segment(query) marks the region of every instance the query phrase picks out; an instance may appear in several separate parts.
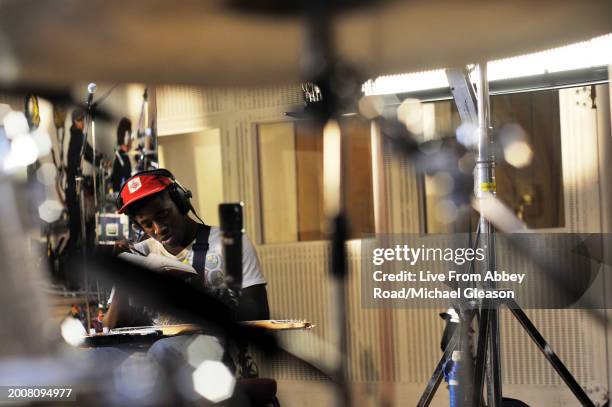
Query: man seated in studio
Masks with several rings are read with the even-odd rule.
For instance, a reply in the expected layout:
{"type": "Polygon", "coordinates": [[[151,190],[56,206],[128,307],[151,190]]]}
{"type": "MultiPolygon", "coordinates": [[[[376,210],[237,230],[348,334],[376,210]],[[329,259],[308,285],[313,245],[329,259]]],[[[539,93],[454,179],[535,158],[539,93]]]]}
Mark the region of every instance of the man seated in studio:
{"type": "MultiPolygon", "coordinates": [[[[201,275],[205,288],[215,292],[226,290],[224,283],[221,233],[218,227],[210,227],[189,217],[189,211],[197,217],[190,202],[191,193],[180,185],[169,171],[161,169],[138,173],[129,178],[121,188],[117,204],[120,213],[126,213],[137,226],[149,237],[145,240],[133,245],[128,242],[120,242],[116,244],[116,253],[129,252],[149,257],[160,256],[177,262],[177,270],[181,270],[185,264],[190,265],[201,275]]],[[[242,244],[242,271],[243,277],[241,295],[238,308],[238,319],[243,320],[269,319],[266,282],[261,272],[259,262],[253,245],[245,234],[242,244]]],[[[129,295],[116,286],[111,295],[110,306],[104,320],[104,326],[111,328],[136,325],[134,319],[134,309],[130,304],[129,295]]],[[[182,335],[157,341],[148,352],[158,359],[164,359],[169,354],[181,354],[197,335],[182,335]]],[[[176,323],[172,319],[153,322],[162,323],[176,323]]],[[[211,344],[218,346],[216,338],[210,337],[211,344]]]]}

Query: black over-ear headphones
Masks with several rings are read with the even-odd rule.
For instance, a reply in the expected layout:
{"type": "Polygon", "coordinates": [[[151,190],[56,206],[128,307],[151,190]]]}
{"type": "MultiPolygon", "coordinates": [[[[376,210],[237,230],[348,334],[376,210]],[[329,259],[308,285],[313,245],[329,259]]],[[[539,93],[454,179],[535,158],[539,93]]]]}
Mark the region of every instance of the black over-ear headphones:
{"type": "MultiPolygon", "coordinates": [[[[176,205],[182,215],[186,215],[191,210],[195,211],[190,200],[192,197],[192,192],[183,187],[176,179],[174,175],[169,171],[165,169],[156,169],[152,170],[142,171],[133,175],[130,179],[137,176],[146,175],[156,175],[165,177],[171,179],[172,183],[166,189],[168,192],[170,197],[176,205]]],[[[123,205],[123,201],[121,197],[121,193],[128,183],[126,181],[122,186],[117,197],[116,204],[119,210],[123,205]]]]}

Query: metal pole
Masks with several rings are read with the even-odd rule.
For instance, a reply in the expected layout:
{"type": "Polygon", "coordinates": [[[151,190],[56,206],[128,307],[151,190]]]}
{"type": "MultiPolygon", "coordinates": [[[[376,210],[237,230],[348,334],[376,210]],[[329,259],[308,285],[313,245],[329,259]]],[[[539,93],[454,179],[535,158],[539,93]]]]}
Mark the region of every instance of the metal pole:
{"type": "Polygon", "coordinates": [[[96,139],[95,124],[95,120],[92,113],[90,113],[91,128],[92,136],[93,163],[93,177],[94,199],[94,210],[97,210],[98,206],[97,199],[97,169],[95,157],[96,157],[96,139]]]}
{"type": "Polygon", "coordinates": [[[81,249],[83,272],[83,280],[85,292],[85,296],[87,325],[87,331],[89,334],[91,327],[91,318],[89,306],[89,283],[87,265],[87,252],[86,227],[85,200],[83,190],[83,184],[84,178],[82,174],[76,177],[76,185],[77,195],[79,199],[80,213],[81,239],[81,249]]]}
{"type": "Polygon", "coordinates": [[[330,318],[334,329],[332,342],[340,355],[334,368],[334,379],[336,386],[335,401],[334,405],[340,407],[350,406],[350,395],[347,382],[347,364],[346,360],[348,352],[347,311],[347,301],[346,284],[348,268],[345,243],[348,238],[347,233],[347,221],[344,214],[344,199],[343,166],[345,165],[343,139],[339,125],[336,120],[330,119],[324,129],[324,144],[323,148],[324,162],[324,200],[326,216],[330,219],[331,231],[330,239],[331,253],[330,269],[331,277],[330,295],[331,299],[330,318]]]}
{"type": "MultiPolygon", "coordinates": [[[[475,174],[475,195],[477,199],[483,199],[486,194],[496,194],[495,169],[495,158],[493,154],[491,132],[489,91],[487,73],[487,63],[479,63],[477,88],[478,137],[478,153],[475,174]]],[[[492,304],[489,313],[489,324],[487,368],[488,378],[488,402],[490,407],[501,407],[501,397],[502,393],[501,376],[499,334],[499,313],[497,304],[492,304]]],[[[492,271],[496,269],[495,232],[493,225],[481,215],[479,220],[479,224],[482,237],[481,244],[487,256],[487,269],[492,271]]],[[[486,289],[495,289],[495,283],[486,285],[486,289]]]]}
{"type": "Polygon", "coordinates": [[[149,119],[148,114],[149,116],[148,105],[148,89],[146,86],[145,89],[143,96],[144,100],[143,110],[144,108],[144,124],[145,132],[149,123],[149,119]]]}
{"type": "Polygon", "coordinates": [[[510,311],[521,325],[557,373],[576,397],[582,406],[589,407],[594,407],[595,403],[591,400],[585,391],[580,385],[549,344],[540,333],[525,313],[514,300],[510,299],[505,301],[510,311]]]}
{"type": "MultiPolygon", "coordinates": [[[[495,183],[494,162],[491,139],[489,132],[490,128],[490,116],[489,93],[488,82],[486,68],[486,63],[479,64],[479,72],[477,86],[477,95],[478,133],[478,152],[475,175],[475,195],[477,199],[482,199],[485,193],[491,193],[495,194],[496,187],[495,183]]],[[[484,245],[488,245],[487,238],[494,236],[494,230],[491,224],[481,215],[479,220],[481,233],[484,238],[480,240],[484,245]]],[[[493,257],[494,261],[494,256],[489,256],[489,260],[493,257]]]]}
{"type": "Polygon", "coordinates": [[[148,102],[146,96],[147,91],[145,88],[145,97],[143,105],[144,117],[144,124],[145,144],[144,149],[145,153],[144,162],[144,166],[145,170],[149,169],[151,164],[150,161],[151,153],[152,139],[152,135],[147,137],[147,131],[149,122],[148,119],[148,102]]]}

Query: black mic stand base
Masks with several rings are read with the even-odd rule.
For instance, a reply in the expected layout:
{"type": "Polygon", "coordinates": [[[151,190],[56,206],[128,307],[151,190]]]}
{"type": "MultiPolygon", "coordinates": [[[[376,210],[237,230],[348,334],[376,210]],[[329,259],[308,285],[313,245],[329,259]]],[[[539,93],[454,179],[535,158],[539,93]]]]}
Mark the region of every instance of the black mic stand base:
{"type": "MultiPolygon", "coordinates": [[[[485,376],[489,386],[494,390],[500,388],[495,386],[495,381],[501,378],[495,378],[495,365],[487,362],[487,358],[493,359],[496,364],[500,364],[499,355],[499,350],[491,347],[492,323],[498,322],[491,316],[499,313],[499,306],[505,304],[524,330],[534,342],[538,348],[582,406],[587,407],[595,407],[595,403],[591,400],[584,390],[525,313],[513,299],[503,299],[496,303],[485,299],[480,309],[479,329],[477,343],[477,349],[473,375],[462,373],[469,380],[460,382],[461,407],[477,407],[484,406],[483,391],[485,376]],[[470,382],[469,377],[473,377],[473,382],[470,382]]],[[[448,344],[441,359],[434,370],[417,405],[419,407],[429,406],[436,392],[443,377],[443,368],[450,361],[453,351],[457,350],[458,343],[469,343],[469,338],[465,337],[468,328],[472,326],[473,318],[478,312],[472,312],[470,318],[466,319],[461,318],[460,325],[455,331],[448,344]]],[[[488,391],[488,403],[491,404],[491,397],[495,397],[501,404],[503,396],[498,392],[492,393],[488,391]]],[[[464,365],[471,366],[469,362],[463,361],[464,365]]]]}

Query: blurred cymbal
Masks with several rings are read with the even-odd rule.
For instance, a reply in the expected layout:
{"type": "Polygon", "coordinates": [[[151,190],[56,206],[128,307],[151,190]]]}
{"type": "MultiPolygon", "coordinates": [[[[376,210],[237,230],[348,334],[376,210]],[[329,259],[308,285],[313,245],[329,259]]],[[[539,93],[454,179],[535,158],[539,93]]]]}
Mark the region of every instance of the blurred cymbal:
{"type": "MultiPolygon", "coordinates": [[[[52,0],[5,0],[0,3],[0,81],[13,83],[61,86],[78,81],[173,83],[213,85],[243,85],[293,83],[301,79],[300,61],[303,54],[303,21],[297,14],[239,10],[241,2],[222,0],[133,0],[128,2],[116,0],[52,0]]],[[[341,7],[334,26],[338,56],[367,75],[376,75],[429,69],[512,56],[583,40],[612,31],[610,0],[513,0],[466,1],[440,0],[384,1],[380,0],[367,7],[341,7]]]]}

